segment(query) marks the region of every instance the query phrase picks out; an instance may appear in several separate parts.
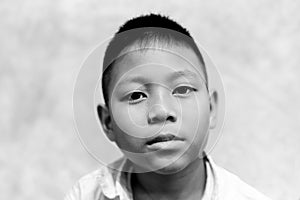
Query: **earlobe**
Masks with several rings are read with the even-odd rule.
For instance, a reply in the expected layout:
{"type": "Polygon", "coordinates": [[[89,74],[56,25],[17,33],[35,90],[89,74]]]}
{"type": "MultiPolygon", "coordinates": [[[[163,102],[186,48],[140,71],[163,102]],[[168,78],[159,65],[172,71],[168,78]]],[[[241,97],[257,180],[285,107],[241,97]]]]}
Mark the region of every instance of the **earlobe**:
{"type": "Polygon", "coordinates": [[[216,127],[217,121],[217,116],[218,100],[218,94],[216,90],[213,90],[210,94],[210,129],[212,129],[216,127]]]}
{"type": "Polygon", "coordinates": [[[110,114],[108,108],[104,105],[98,105],[97,108],[97,112],[100,122],[102,126],[102,128],[106,135],[111,141],[115,141],[115,137],[114,133],[112,129],[112,123],[110,114]]]}

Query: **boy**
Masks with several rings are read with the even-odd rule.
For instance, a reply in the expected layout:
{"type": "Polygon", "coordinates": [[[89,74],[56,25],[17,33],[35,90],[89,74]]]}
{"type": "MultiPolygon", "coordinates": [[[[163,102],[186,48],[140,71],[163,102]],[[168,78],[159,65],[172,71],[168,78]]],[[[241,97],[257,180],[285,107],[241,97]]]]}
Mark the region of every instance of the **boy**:
{"type": "Polygon", "coordinates": [[[234,175],[215,165],[210,157],[205,154],[204,149],[207,141],[209,130],[216,126],[217,110],[217,91],[208,91],[208,80],[205,63],[197,46],[188,31],[175,22],[166,17],[159,15],[150,14],[145,16],[141,16],[128,21],[121,27],[108,46],[104,57],[102,85],[103,94],[106,106],[99,105],[97,111],[104,131],[109,139],[117,144],[124,154],[123,158],[80,179],[66,197],[67,200],[79,199],[90,200],[117,199],[123,200],[172,199],[183,199],[187,200],[206,199],[242,200],[247,199],[268,199],[234,175]]]}

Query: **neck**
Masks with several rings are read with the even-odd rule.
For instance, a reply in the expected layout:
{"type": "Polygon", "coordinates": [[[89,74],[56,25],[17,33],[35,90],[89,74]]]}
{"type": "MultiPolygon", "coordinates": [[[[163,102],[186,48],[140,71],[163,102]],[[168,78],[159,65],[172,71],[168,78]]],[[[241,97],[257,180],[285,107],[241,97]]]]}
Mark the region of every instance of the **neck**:
{"type": "Polygon", "coordinates": [[[134,189],[139,188],[141,192],[143,191],[149,194],[152,194],[152,196],[160,199],[192,199],[202,197],[204,191],[206,178],[205,164],[203,159],[198,158],[184,169],[179,172],[172,174],[161,174],[154,172],[141,173],[133,174],[133,179],[132,183],[134,189]]]}

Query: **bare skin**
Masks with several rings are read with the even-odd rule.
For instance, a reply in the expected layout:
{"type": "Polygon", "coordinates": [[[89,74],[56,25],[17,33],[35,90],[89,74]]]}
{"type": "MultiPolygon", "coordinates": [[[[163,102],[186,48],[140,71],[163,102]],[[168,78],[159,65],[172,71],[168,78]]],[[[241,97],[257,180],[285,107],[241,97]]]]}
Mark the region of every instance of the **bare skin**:
{"type": "Polygon", "coordinates": [[[154,172],[142,173],[132,174],[132,181],[133,195],[135,200],[158,199],[166,200],[169,199],[175,200],[178,199],[195,200],[199,200],[203,196],[205,185],[206,176],[204,163],[202,159],[197,159],[187,167],[179,172],[172,174],[167,175],[154,172]]]}

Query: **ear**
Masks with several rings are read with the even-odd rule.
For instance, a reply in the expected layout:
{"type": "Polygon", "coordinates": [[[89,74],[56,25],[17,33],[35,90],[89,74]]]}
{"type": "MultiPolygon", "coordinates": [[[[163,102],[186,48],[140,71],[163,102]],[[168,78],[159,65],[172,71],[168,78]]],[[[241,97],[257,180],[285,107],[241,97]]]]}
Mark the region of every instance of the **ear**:
{"type": "Polygon", "coordinates": [[[216,127],[217,121],[217,117],[218,101],[218,94],[216,90],[212,90],[212,92],[210,92],[210,129],[212,129],[216,127]]]}
{"type": "Polygon", "coordinates": [[[97,111],[100,122],[104,131],[106,135],[109,139],[111,141],[115,141],[115,137],[114,133],[112,129],[112,123],[110,114],[108,108],[104,105],[98,105],[97,107],[97,111]]]}

